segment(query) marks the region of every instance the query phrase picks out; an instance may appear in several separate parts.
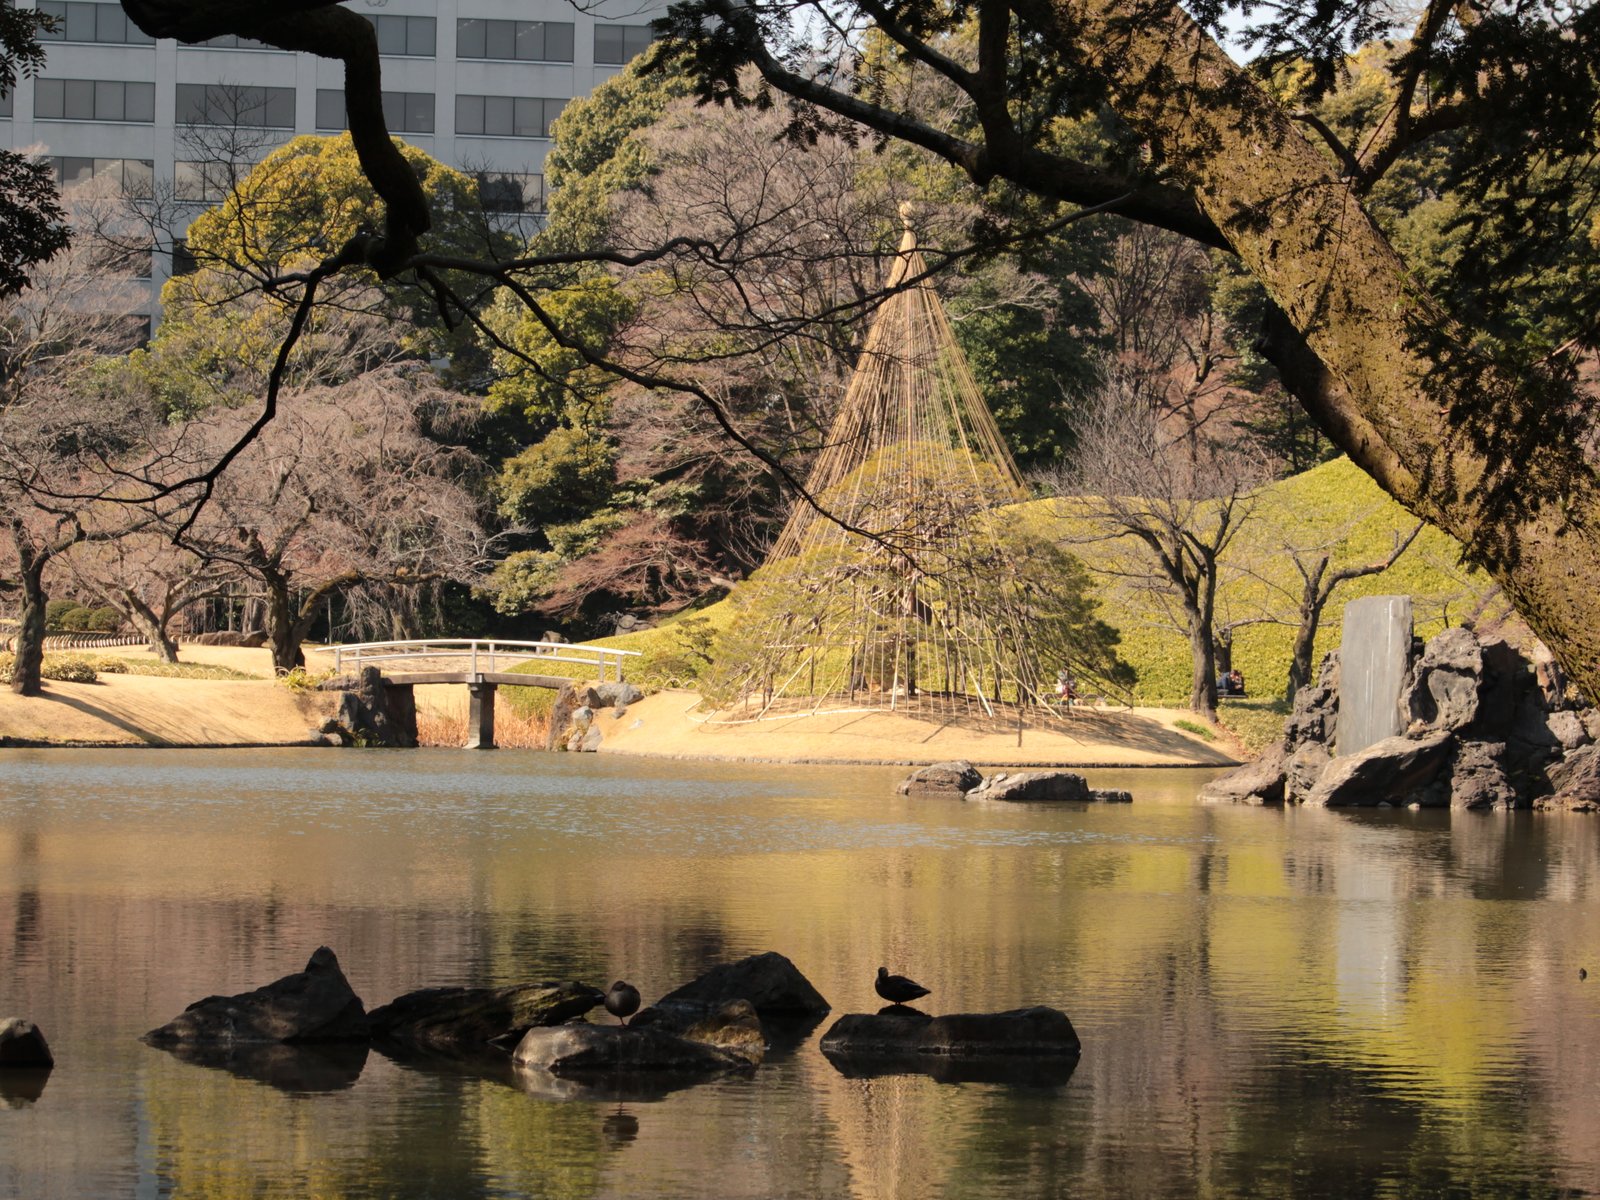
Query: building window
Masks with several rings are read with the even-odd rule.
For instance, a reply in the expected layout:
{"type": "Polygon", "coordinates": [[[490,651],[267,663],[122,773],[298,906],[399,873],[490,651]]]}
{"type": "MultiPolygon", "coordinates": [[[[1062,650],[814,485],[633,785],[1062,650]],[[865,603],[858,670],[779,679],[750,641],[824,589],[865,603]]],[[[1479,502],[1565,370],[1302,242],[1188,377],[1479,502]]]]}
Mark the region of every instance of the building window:
{"type": "Polygon", "coordinates": [[[436,52],[436,19],[432,17],[361,14],[375,27],[380,54],[394,56],[434,57],[436,52]]]}
{"type": "Polygon", "coordinates": [[[491,136],[546,138],[550,136],[550,126],[566,103],[565,99],[526,97],[459,95],[457,99],[455,133],[491,136]]]}
{"type": "Polygon", "coordinates": [[[293,88],[179,83],[176,89],[175,118],[178,124],[282,128],[294,128],[295,93],[293,88]]]}
{"type": "Polygon", "coordinates": [[[457,58],[560,62],[571,63],[574,59],[574,24],[569,22],[539,22],[464,18],[457,21],[457,58]]]}
{"type": "Polygon", "coordinates": [[[38,29],[38,37],[42,41],[90,42],[130,45],[153,45],[155,40],[130,21],[119,3],[40,0],[37,7],[40,12],[55,19],[55,30],[38,29]]]}
{"type": "Polygon", "coordinates": [[[12,96],[9,92],[0,96],[0,118],[11,118],[13,115],[13,101],[12,96]]]}
{"type": "Polygon", "coordinates": [[[152,199],[154,191],[153,161],[144,159],[98,158],[70,156],[53,157],[58,188],[63,189],[97,178],[112,178],[123,194],[136,199],[152,199]]]}
{"type": "Polygon", "coordinates": [[[103,80],[57,79],[39,78],[35,84],[35,113],[40,119],[54,119],[152,123],[154,119],[154,84],[103,80]]]}
{"type": "MultiPolygon", "coordinates": [[[[432,134],[435,130],[435,96],[431,93],[412,93],[383,91],[382,105],[386,127],[391,132],[432,134]]],[[[348,128],[344,91],[336,89],[318,89],[316,96],[316,127],[320,130],[342,130],[348,128]]]]}
{"type": "Polygon", "coordinates": [[[594,61],[598,64],[624,64],[648,48],[653,39],[650,25],[622,25],[597,22],[594,28],[594,61]]]}
{"type": "Polygon", "coordinates": [[[481,205],[485,211],[503,213],[541,213],[545,211],[544,179],[542,174],[532,173],[481,171],[476,174],[481,205]]]}
{"type": "Polygon", "coordinates": [[[178,200],[214,203],[222,201],[231,191],[234,181],[234,172],[231,164],[224,161],[180,160],[174,163],[174,196],[178,200]]]}

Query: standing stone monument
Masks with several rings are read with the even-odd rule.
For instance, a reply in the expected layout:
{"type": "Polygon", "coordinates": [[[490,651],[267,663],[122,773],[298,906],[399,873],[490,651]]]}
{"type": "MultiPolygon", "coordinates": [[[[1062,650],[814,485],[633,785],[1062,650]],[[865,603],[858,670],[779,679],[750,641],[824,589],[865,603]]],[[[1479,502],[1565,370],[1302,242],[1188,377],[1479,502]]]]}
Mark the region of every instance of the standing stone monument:
{"type": "Polygon", "coordinates": [[[1335,753],[1341,757],[1356,753],[1384,739],[1404,732],[1399,701],[1410,667],[1413,637],[1412,605],[1410,596],[1375,596],[1355,600],[1345,606],[1340,653],[1341,688],[1335,753]]]}

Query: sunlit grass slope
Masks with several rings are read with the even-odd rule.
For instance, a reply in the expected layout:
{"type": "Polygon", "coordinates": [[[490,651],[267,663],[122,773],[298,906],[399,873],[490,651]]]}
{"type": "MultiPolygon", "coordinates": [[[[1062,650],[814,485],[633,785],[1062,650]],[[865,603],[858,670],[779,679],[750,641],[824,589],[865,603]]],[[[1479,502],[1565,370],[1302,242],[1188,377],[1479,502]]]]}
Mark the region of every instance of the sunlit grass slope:
{"type": "MultiPolygon", "coordinates": [[[[1218,623],[1272,615],[1288,623],[1243,625],[1234,633],[1234,665],[1244,673],[1252,696],[1261,699],[1282,695],[1290,661],[1301,581],[1288,551],[1331,551],[1331,568],[1382,560],[1391,552],[1396,533],[1405,534],[1416,521],[1345,458],[1263,488],[1253,519],[1245,525],[1224,559],[1225,581],[1218,608],[1218,623]]],[[[1122,632],[1122,655],[1139,673],[1133,700],[1146,705],[1175,705],[1187,702],[1191,670],[1188,643],[1159,599],[1115,579],[1105,572],[1131,552],[1128,543],[1083,541],[1088,525],[1065,516],[1053,501],[1033,501],[1016,507],[1015,517],[1046,535],[1071,541],[1073,550],[1097,576],[1102,617],[1122,632]]],[[[1491,584],[1485,575],[1460,563],[1458,543],[1432,527],[1425,528],[1399,561],[1386,572],[1342,584],[1325,611],[1316,651],[1317,660],[1338,642],[1344,604],[1365,595],[1403,593],[1413,596],[1419,634],[1426,638],[1470,614],[1491,584]]],[[[650,630],[597,640],[591,644],[640,651],[648,656],[670,652],[678,642],[674,618],[650,630]]],[[[725,600],[688,615],[706,619],[713,630],[723,629],[733,619],[733,606],[725,600]]],[[[1278,728],[1280,716],[1261,712],[1264,727],[1278,728]]],[[[556,663],[527,669],[555,673],[556,663]]]]}

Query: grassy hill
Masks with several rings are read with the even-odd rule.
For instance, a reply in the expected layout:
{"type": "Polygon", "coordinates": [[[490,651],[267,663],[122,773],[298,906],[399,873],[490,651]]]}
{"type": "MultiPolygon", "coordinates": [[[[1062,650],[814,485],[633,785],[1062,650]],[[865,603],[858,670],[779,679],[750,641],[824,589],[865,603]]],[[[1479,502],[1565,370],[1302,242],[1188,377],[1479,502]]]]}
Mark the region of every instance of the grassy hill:
{"type": "MultiPolygon", "coordinates": [[[[1396,534],[1408,532],[1416,521],[1345,458],[1263,488],[1254,513],[1224,558],[1224,584],[1219,597],[1218,622],[1275,615],[1287,624],[1260,623],[1239,628],[1234,635],[1234,665],[1245,674],[1251,695],[1263,701],[1282,694],[1290,661],[1301,582],[1288,550],[1329,550],[1333,567],[1382,560],[1391,552],[1396,534]]],[[[1316,651],[1317,660],[1338,642],[1344,604],[1365,595],[1403,593],[1412,595],[1419,634],[1426,638],[1473,613],[1491,586],[1487,576],[1461,564],[1457,542],[1429,526],[1389,571],[1341,585],[1326,609],[1316,651]]],[[[1187,701],[1191,668],[1188,645],[1158,598],[1118,582],[1104,571],[1129,550],[1124,543],[1077,544],[1072,549],[1100,579],[1101,616],[1122,632],[1122,656],[1137,669],[1136,703],[1179,706],[1187,701]]],[[[599,640],[594,644],[642,651],[641,667],[678,656],[682,617],[653,629],[599,640]]],[[[1015,508],[1016,519],[1051,537],[1073,539],[1087,531],[1052,501],[1033,501],[1015,508]]],[[[732,606],[725,600],[688,616],[706,621],[705,631],[721,630],[732,618],[732,606]]],[[[1263,705],[1237,706],[1238,725],[1249,725],[1249,710],[1263,705]]],[[[1262,713],[1265,724],[1275,727],[1281,719],[1262,713]]]]}

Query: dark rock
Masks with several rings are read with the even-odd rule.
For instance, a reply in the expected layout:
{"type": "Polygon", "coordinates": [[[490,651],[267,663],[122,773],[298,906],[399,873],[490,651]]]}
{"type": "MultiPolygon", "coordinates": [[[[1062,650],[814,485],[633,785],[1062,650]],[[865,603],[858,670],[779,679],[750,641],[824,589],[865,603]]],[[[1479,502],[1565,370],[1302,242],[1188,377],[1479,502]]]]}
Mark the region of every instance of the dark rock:
{"type": "Polygon", "coordinates": [[[759,1015],[813,1015],[829,1012],[830,1005],[788,958],[775,952],[767,952],[713,968],[689,983],[666,995],[634,1019],[634,1024],[648,1024],[661,1017],[646,1019],[655,1010],[674,1009],[692,1011],[694,1021],[737,1000],[749,1001],[759,1015]]]}
{"type": "Polygon", "coordinates": [[[942,797],[959,798],[982,783],[982,775],[965,759],[933,764],[916,770],[896,787],[896,794],[914,797],[942,797]]]}
{"type": "Polygon", "coordinates": [[[1269,749],[1256,759],[1231,770],[1207,783],[1199,792],[1199,799],[1209,802],[1256,803],[1272,805],[1280,804],[1284,801],[1286,780],[1286,754],[1283,745],[1278,745],[1269,749]]]}
{"type": "Polygon", "coordinates": [[[1523,695],[1533,690],[1533,676],[1530,664],[1521,652],[1502,639],[1495,638],[1482,642],[1480,646],[1483,666],[1477,719],[1465,732],[1471,737],[1491,742],[1504,742],[1509,734],[1513,716],[1523,695]]]}
{"type": "Polygon", "coordinates": [[[1011,1056],[1078,1056],[1082,1047],[1069,1019],[1059,1010],[1038,1006],[996,1013],[952,1014],[936,1017],[894,1005],[876,1014],[848,1014],[838,1019],[821,1038],[820,1049],[830,1057],[877,1057],[925,1055],[982,1057],[1011,1056]]]}
{"type": "Polygon", "coordinates": [[[390,717],[385,685],[380,669],[374,666],[362,667],[353,689],[342,694],[337,712],[337,721],[352,733],[358,745],[396,747],[400,742],[390,717]]]}
{"type": "Polygon", "coordinates": [[[1477,720],[1479,709],[1479,691],[1484,671],[1483,655],[1476,637],[1466,628],[1454,627],[1445,630],[1428,642],[1414,669],[1410,683],[1402,694],[1400,702],[1412,732],[1444,730],[1452,733],[1465,728],[1477,720]]]}
{"type": "Polygon", "coordinates": [[[1564,753],[1568,754],[1588,744],[1592,739],[1580,714],[1570,710],[1559,710],[1548,714],[1546,724],[1551,734],[1561,746],[1564,753]]]}
{"type": "Polygon", "coordinates": [[[548,643],[562,644],[567,640],[564,635],[557,631],[545,631],[541,636],[541,641],[548,643]]]}
{"type": "Polygon", "coordinates": [[[0,1106],[10,1109],[21,1109],[31,1105],[40,1099],[52,1073],[50,1067],[17,1067],[0,1070],[0,1106]]]}
{"type": "Polygon", "coordinates": [[[1600,811],[1600,747],[1591,746],[1577,752],[1568,759],[1564,770],[1556,775],[1557,788],[1552,794],[1537,801],[1534,807],[1582,812],[1600,811]]]}
{"type": "Polygon", "coordinates": [[[0,1019],[0,1069],[27,1069],[48,1068],[54,1065],[53,1056],[41,1031],[31,1021],[16,1017],[0,1019]]]}
{"type": "Polygon", "coordinates": [[[158,1046],[186,1043],[207,1043],[223,1046],[250,1043],[320,1041],[365,1041],[370,1033],[365,1009],[345,977],[332,950],[321,946],[311,957],[304,971],[285,977],[252,992],[225,997],[212,995],[191,1005],[173,1021],[144,1035],[144,1040],[158,1046]]]}
{"type": "Polygon", "coordinates": [[[581,705],[578,686],[574,684],[565,684],[557,691],[553,704],[547,738],[546,750],[553,751],[564,747],[570,736],[570,729],[573,714],[581,705]]]}
{"type": "Polygon", "coordinates": [[[1476,810],[1517,807],[1519,796],[1503,768],[1504,744],[1475,741],[1460,741],[1453,750],[1449,767],[1448,803],[1452,808],[1476,810]]]}
{"type": "Polygon", "coordinates": [[[643,694],[633,683],[609,681],[604,683],[589,685],[581,689],[580,698],[583,705],[595,710],[610,707],[625,707],[643,698],[643,694]]]}
{"type": "Polygon", "coordinates": [[[966,794],[968,800],[988,800],[1013,802],[1084,802],[1093,798],[1083,776],[1065,771],[1020,771],[1011,773],[1001,772],[987,778],[977,787],[966,794]]]}
{"type": "Polygon", "coordinates": [[[558,1076],[660,1071],[681,1074],[710,1074],[749,1068],[749,1059],[732,1051],[646,1026],[595,1025],[580,1021],[553,1027],[530,1028],[512,1054],[515,1064],[544,1070],[558,1076]]]}
{"type": "Polygon", "coordinates": [[[1305,800],[1308,804],[1328,807],[1388,804],[1402,805],[1418,802],[1420,793],[1432,785],[1445,765],[1454,739],[1451,733],[1440,731],[1421,738],[1390,737],[1374,743],[1358,753],[1335,758],[1305,800]]]}
{"type": "Polygon", "coordinates": [[[438,1054],[469,1054],[499,1049],[505,1052],[532,1027],[556,1025],[583,1016],[603,1001],[603,992],[583,983],[550,981],[497,988],[439,987],[409,992],[367,1014],[373,1038],[407,1048],[438,1054]]]}
{"type": "Polygon", "coordinates": [[[714,1046],[741,1057],[752,1065],[759,1065],[764,1059],[767,1048],[767,1038],[760,1019],[754,1007],[748,1001],[740,999],[729,1002],[713,1013],[684,1029],[680,1035],[688,1040],[714,1046]]]}
{"type": "Polygon", "coordinates": [[[162,1048],[181,1061],[206,1068],[222,1070],[238,1077],[262,1083],[281,1091],[298,1094],[335,1092],[353,1087],[362,1073],[370,1050],[364,1042],[314,1042],[219,1045],[210,1043],[177,1043],[162,1048]]]}
{"type": "Polygon", "coordinates": [[[1132,803],[1133,797],[1130,791],[1118,789],[1090,789],[1089,798],[1093,802],[1116,803],[1132,803]]]}
{"type": "Polygon", "coordinates": [[[1299,746],[1290,757],[1285,768],[1284,799],[1289,802],[1300,803],[1307,798],[1326,771],[1332,759],[1325,745],[1318,742],[1308,741],[1299,746]]]}
{"type": "Polygon", "coordinates": [[[1292,714],[1285,726],[1286,749],[1290,752],[1308,742],[1326,745],[1332,742],[1337,725],[1339,702],[1340,661],[1336,650],[1325,656],[1320,666],[1317,679],[1299,690],[1294,697],[1292,714]]]}

